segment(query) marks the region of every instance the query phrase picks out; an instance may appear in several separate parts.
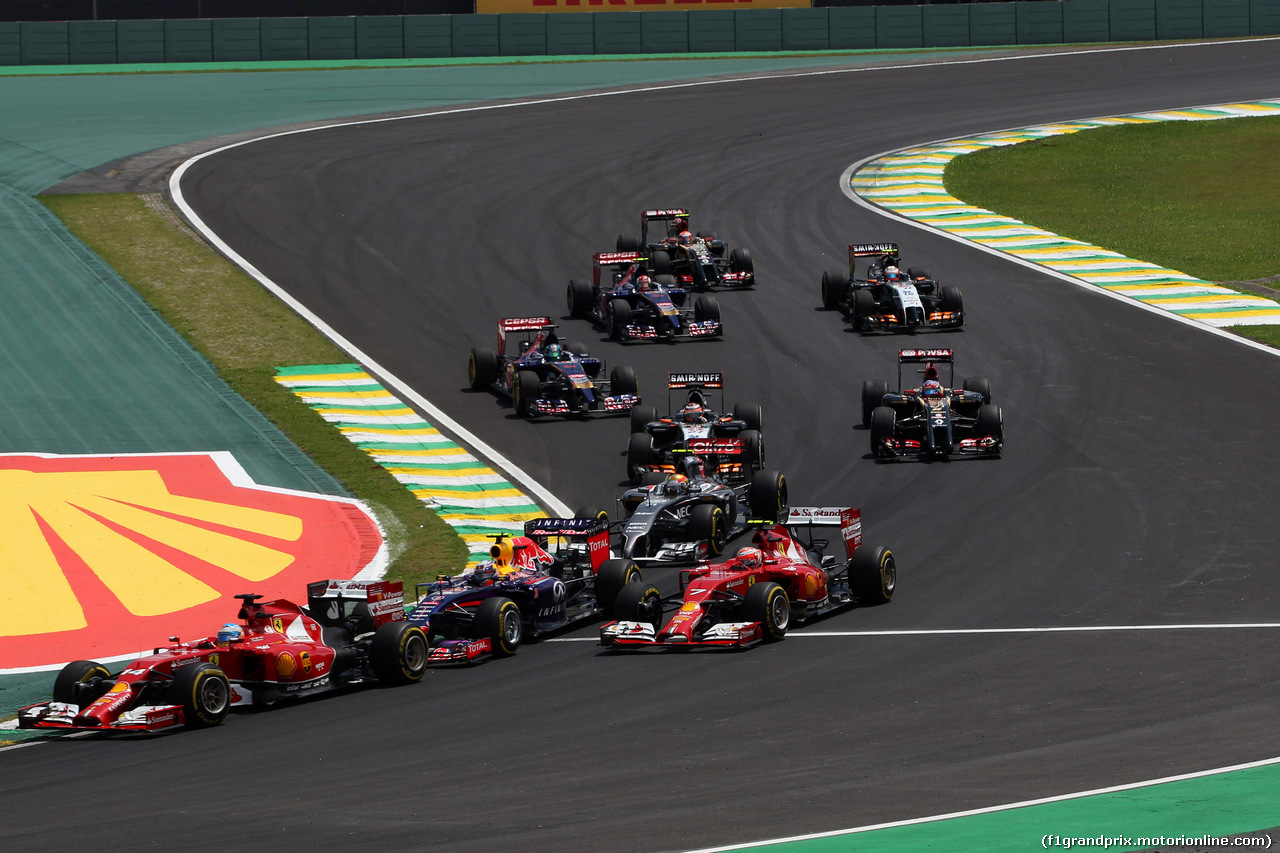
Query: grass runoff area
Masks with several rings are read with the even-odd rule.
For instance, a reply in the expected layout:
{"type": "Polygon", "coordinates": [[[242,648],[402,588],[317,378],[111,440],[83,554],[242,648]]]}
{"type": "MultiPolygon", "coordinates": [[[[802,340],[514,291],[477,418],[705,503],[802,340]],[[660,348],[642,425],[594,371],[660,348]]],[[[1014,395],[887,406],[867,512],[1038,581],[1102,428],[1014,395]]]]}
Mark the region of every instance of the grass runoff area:
{"type": "MultiPolygon", "coordinates": [[[[945,172],[946,189],[957,197],[1048,230],[1216,282],[1253,282],[1280,286],[1280,205],[1280,174],[1272,155],[1280,146],[1280,118],[1244,118],[1216,121],[1159,123],[1102,128],[974,153],[954,159],[945,172]]],[[[388,473],[274,379],[275,367],[346,362],[349,358],[300,317],[187,229],[157,195],[104,194],[45,196],[40,199],[86,244],[101,256],[216,367],[223,380],[254,405],[353,494],[373,507],[387,532],[393,558],[387,577],[404,580],[406,587],[465,566],[466,550],[456,534],[388,473]]],[[[1235,328],[1235,332],[1280,347],[1280,327],[1235,328]]]]}
{"type": "MultiPolygon", "coordinates": [[[[951,196],[1040,228],[1236,289],[1275,299],[1280,296],[1280,207],[1280,173],[1274,154],[1280,147],[1280,117],[1262,117],[1201,121],[1172,121],[1098,128],[972,153],[951,160],[943,178],[951,196]]],[[[1280,326],[1240,326],[1229,329],[1242,336],[1280,348],[1280,326]]]]}
{"type": "Polygon", "coordinates": [[[111,265],[171,325],[214,365],[223,380],[253,405],[347,489],[373,509],[387,537],[391,560],[387,578],[403,580],[410,596],[416,583],[435,579],[437,573],[460,571],[465,565],[468,551],[454,532],[388,472],[273,378],[278,366],[345,363],[352,360],[292,310],[197,237],[174,215],[159,195],[87,194],[40,197],[74,234],[111,265]]]}

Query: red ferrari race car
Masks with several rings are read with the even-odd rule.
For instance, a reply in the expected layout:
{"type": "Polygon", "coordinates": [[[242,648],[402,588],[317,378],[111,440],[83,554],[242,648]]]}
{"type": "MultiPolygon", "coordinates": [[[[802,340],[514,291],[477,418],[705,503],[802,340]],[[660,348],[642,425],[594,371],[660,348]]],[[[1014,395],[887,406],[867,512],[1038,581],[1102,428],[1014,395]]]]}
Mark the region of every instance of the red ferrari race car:
{"type": "Polygon", "coordinates": [[[282,599],[259,603],[260,595],[240,594],[239,623],[226,623],[216,636],[162,647],[134,661],[114,678],[102,663],[78,660],[65,666],[54,681],[52,700],[19,710],[19,728],[77,729],[107,731],[152,731],[176,726],[207,727],[221,723],[232,706],[269,705],[287,697],[306,696],[343,687],[377,681],[388,684],[405,684],[420,681],[427,667],[429,647],[425,633],[405,620],[402,583],[329,580],[309,583],[307,608],[282,599]]]}
{"type": "Polygon", "coordinates": [[[704,564],[681,573],[680,609],[663,623],[664,600],[656,586],[639,582],[627,584],[619,593],[614,612],[645,614],[635,621],[613,621],[602,626],[600,644],[614,649],[716,647],[742,648],[783,638],[792,622],[803,622],[847,605],[876,605],[890,602],[896,587],[896,562],[889,548],[862,546],[861,510],[829,507],[792,508],[785,523],[761,528],[754,533],[751,546],[740,549],[735,557],[719,565],[704,564]],[[838,524],[844,547],[844,559],[824,553],[830,540],[813,538],[814,526],[838,524]]]}

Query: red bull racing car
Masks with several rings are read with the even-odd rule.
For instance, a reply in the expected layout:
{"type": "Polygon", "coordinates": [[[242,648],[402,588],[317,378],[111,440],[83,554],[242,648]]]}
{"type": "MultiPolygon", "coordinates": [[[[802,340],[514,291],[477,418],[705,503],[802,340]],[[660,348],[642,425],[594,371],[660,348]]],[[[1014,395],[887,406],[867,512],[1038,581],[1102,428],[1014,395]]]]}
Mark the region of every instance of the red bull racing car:
{"type": "Polygon", "coordinates": [[[638,383],[633,369],[628,366],[613,368],[607,380],[600,379],[606,366],[602,359],[590,357],[582,343],[563,344],[556,333],[550,316],[529,318],[506,318],[498,321],[497,349],[473,348],[469,354],[468,379],[472,390],[492,389],[509,398],[518,415],[529,418],[548,415],[626,414],[640,401],[638,383]]]}
{"type": "Polygon", "coordinates": [[[54,680],[52,700],[19,710],[19,728],[70,729],[109,731],[153,731],[177,726],[208,727],[221,723],[232,706],[271,705],[278,701],[376,681],[388,684],[406,684],[421,680],[428,662],[428,639],[421,629],[405,620],[401,582],[330,580],[308,584],[308,604],[305,608],[284,599],[262,602],[257,594],[240,594],[239,623],[226,623],[216,636],[184,643],[176,640],[138,659],[114,677],[103,664],[86,660],[69,663],[54,680]]]}
{"type": "Polygon", "coordinates": [[[715,647],[739,648],[782,639],[791,626],[843,607],[884,604],[892,599],[896,586],[896,562],[890,549],[863,545],[860,510],[830,507],[793,507],[785,522],[757,529],[750,544],[721,565],[704,564],[681,573],[681,594],[675,598],[678,608],[669,618],[664,614],[666,603],[655,585],[639,582],[626,585],[619,593],[615,609],[620,613],[642,613],[640,618],[610,622],[600,628],[600,644],[616,650],[715,647]],[[843,549],[840,555],[826,555],[828,540],[813,537],[813,528],[822,525],[839,526],[843,549]]]}
{"type": "Polygon", "coordinates": [[[822,303],[827,310],[841,310],[854,329],[865,334],[874,331],[914,331],[920,328],[960,328],[964,321],[963,298],[959,287],[939,285],[924,268],[910,268],[904,273],[900,269],[898,244],[894,243],[848,244],[849,264],[847,270],[830,270],[824,273],[821,283],[822,303]],[[863,279],[858,277],[855,266],[859,257],[874,257],[863,279]]]}
{"type": "Polygon", "coordinates": [[[699,295],[690,302],[688,289],[677,286],[674,276],[652,273],[647,255],[637,252],[613,252],[593,255],[593,281],[574,279],[569,282],[567,299],[570,316],[577,318],[587,317],[605,327],[612,338],[619,341],[673,340],[680,338],[708,340],[720,337],[723,332],[719,304],[713,295],[699,295]]]}

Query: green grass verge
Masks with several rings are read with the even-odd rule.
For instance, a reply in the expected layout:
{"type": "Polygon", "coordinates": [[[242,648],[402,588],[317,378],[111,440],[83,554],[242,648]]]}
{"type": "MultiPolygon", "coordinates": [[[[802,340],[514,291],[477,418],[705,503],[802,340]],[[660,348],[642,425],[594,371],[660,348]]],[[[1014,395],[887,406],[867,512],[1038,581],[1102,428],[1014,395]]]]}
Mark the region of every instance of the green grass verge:
{"type": "Polygon", "coordinates": [[[221,377],[351,493],[372,507],[387,536],[392,558],[387,578],[403,580],[410,596],[415,582],[434,579],[438,572],[456,572],[465,566],[468,551],[454,531],[379,465],[288,390],[274,381],[275,368],[282,366],[342,363],[352,360],[284,304],[186,229],[157,195],[89,194],[40,197],[74,234],[111,265],[168,322],[214,365],[221,377]]]}
{"type": "MultiPolygon", "coordinates": [[[[1274,153],[1280,146],[1280,116],[1209,121],[1173,121],[1099,128],[974,153],[952,159],[943,176],[948,192],[959,199],[1062,235],[1232,287],[1234,282],[1258,282],[1280,289],[1280,243],[1274,236],[1280,232],[1280,170],[1275,167],[1274,153]]],[[[1280,347],[1280,326],[1239,326],[1232,332],[1280,347]]]]}

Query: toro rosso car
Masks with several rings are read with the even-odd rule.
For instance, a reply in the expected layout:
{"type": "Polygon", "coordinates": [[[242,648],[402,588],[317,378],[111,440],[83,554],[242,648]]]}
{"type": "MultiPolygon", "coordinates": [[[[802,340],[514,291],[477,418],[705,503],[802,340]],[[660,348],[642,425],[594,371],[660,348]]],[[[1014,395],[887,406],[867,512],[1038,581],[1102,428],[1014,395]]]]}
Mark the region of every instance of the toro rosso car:
{"type": "Polygon", "coordinates": [[[713,295],[699,295],[690,303],[688,290],[677,286],[674,276],[650,274],[647,255],[636,252],[594,254],[593,281],[574,279],[569,282],[567,299],[570,316],[577,318],[587,317],[604,326],[615,341],[670,340],[685,338],[709,340],[721,336],[723,331],[718,303],[713,295]]]}
{"type": "Polygon", "coordinates": [[[940,286],[924,268],[910,268],[904,274],[899,268],[898,244],[894,243],[874,244],[848,244],[849,264],[847,271],[831,270],[824,273],[821,283],[822,300],[825,309],[842,311],[855,330],[865,334],[877,330],[912,331],[921,328],[959,328],[964,322],[963,297],[958,287],[940,286]],[[869,256],[875,258],[868,267],[865,278],[858,278],[855,269],[858,258],[869,256]]]}
{"type": "Polygon", "coordinates": [[[676,599],[680,607],[664,622],[664,601],[655,585],[631,583],[618,594],[618,612],[641,612],[642,618],[610,622],[601,627],[600,644],[616,649],[716,647],[742,648],[783,638],[790,626],[850,605],[878,605],[890,601],[896,587],[896,562],[889,548],[862,545],[861,510],[820,507],[792,509],[785,523],[756,530],[750,546],[740,549],[735,557],[715,566],[706,564],[681,572],[681,593],[676,599]],[[813,528],[818,525],[838,525],[844,545],[841,556],[825,554],[829,539],[813,539],[813,528]]]}
{"type": "Polygon", "coordinates": [[[498,320],[498,349],[474,348],[470,351],[468,373],[470,387],[475,391],[490,388],[510,398],[518,415],[529,418],[546,415],[624,414],[641,400],[634,370],[627,366],[614,368],[607,381],[599,379],[605,368],[604,360],[587,356],[585,346],[579,343],[561,344],[550,317],[530,318],[509,318],[498,320]]]}
{"type": "Polygon", "coordinates": [[[641,580],[640,569],[630,561],[609,559],[609,525],[603,510],[580,510],[578,519],[539,519],[526,522],[523,536],[499,536],[490,551],[491,558],[472,572],[419,585],[420,598],[407,619],[436,641],[429,656],[432,664],[472,663],[489,657],[515,655],[521,642],[602,614],[613,615],[613,604],[622,586],[641,580]]]}
{"type": "Polygon", "coordinates": [[[639,485],[647,473],[669,474],[676,472],[680,456],[694,454],[701,458],[709,471],[726,483],[743,483],[755,472],[764,469],[764,444],[761,432],[762,414],[760,404],[735,404],[732,414],[724,414],[723,372],[702,373],[668,373],[668,414],[660,419],[654,406],[636,406],[631,413],[632,433],[628,443],[627,462],[628,476],[633,484],[639,485]],[[685,400],[681,408],[675,409],[672,404],[672,391],[684,391],[685,400]],[[719,390],[719,410],[711,408],[708,402],[708,392],[719,390]]]}
{"type": "Polygon", "coordinates": [[[910,349],[899,352],[898,390],[890,393],[885,380],[868,380],[862,385],[862,423],[870,429],[871,452],[878,458],[893,458],[915,453],[923,457],[947,457],[952,453],[999,456],[1003,446],[1003,418],[1001,409],[991,403],[990,382],[985,378],[966,378],[962,388],[954,388],[954,357],[951,349],[910,349]],[[923,383],[917,387],[904,388],[903,365],[922,365],[923,383]],[[939,365],[945,369],[945,376],[939,373],[939,365]]]}
{"type": "Polygon", "coordinates": [[[689,227],[689,211],[685,209],[644,210],[641,219],[641,235],[638,241],[624,236],[617,237],[617,252],[648,252],[655,274],[673,274],[680,284],[699,289],[714,287],[736,288],[751,287],[755,284],[754,264],[749,251],[743,247],[726,252],[726,246],[714,232],[690,232],[689,227]]]}
{"type": "Polygon", "coordinates": [[[213,637],[157,648],[113,677],[103,664],[85,660],[69,663],[55,679],[52,700],[21,709],[18,718],[20,728],[150,731],[178,726],[207,727],[221,723],[232,706],[269,705],[289,697],[306,696],[342,687],[378,681],[391,685],[420,681],[428,663],[428,640],[423,631],[405,620],[401,582],[328,580],[309,584],[306,609],[284,599],[262,602],[257,594],[240,594],[239,623],[228,623],[213,637]]]}
{"type": "Polygon", "coordinates": [[[785,516],[788,504],[786,480],[781,473],[764,470],[756,472],[749,480],[729,483],[707,472],[703,460],[690,454],[682,457],[679,472],[666,476],[659,474],[648,474],[641,485],[624,493],[619,502],[626,517],[621,523],[621,554],[624,559],[662,563],[692,562],[720,555],[728,540],[746,529],[748,518],[775,521],[785,516]]]}

